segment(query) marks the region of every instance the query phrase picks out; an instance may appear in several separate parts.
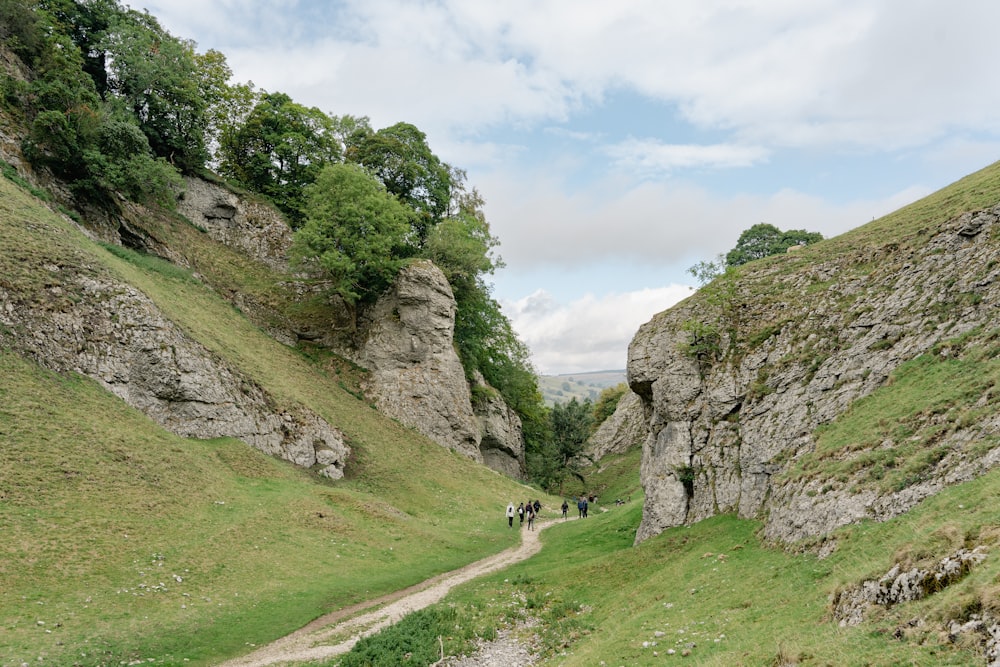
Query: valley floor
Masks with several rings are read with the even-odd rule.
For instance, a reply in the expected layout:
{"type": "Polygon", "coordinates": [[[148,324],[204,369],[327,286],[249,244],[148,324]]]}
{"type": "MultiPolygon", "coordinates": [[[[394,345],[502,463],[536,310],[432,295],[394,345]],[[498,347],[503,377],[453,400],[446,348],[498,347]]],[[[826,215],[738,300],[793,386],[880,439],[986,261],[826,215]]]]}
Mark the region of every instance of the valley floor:
{"type": "Polygon", "coordinates": [[[529,558],[541,549],[539,533],[559,521],[546,521],[539,524],[536,530],[521,529],[522,540],[520,545],[448,573],[443,574],[401,591],[323,616],[299,630],[248,655],[222,663],[219,667],[265,667],[272,665],[322,660],[346,653],[363,637],[370,635],[400,620],[403,616],[438,602],[455,586],[529,558]],[[366,609],[373,610],[356,615],[366,609]]]}

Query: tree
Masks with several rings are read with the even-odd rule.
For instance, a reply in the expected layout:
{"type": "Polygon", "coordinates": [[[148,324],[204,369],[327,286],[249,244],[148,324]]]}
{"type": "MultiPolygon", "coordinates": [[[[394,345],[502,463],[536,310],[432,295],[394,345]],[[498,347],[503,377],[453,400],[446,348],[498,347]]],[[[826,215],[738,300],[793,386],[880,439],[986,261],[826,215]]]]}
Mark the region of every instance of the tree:
{"type": "Polygon", "coordinates": [[[202,94],[202,82],[196,62],[193,42],[180,40],[172,36],[149,14],[130,10],[116,15],[100,47],[107,54],[108,72],[108,90],[119,97],[137,120],[155,156],[164,158],[186,173],[200,170],[207,159],[204,128],[207,103],[202,94]]]}
{"type": "Polygon", "coordinates": [[[796,245],[804,245],[822,240],[823,236],[819,233],[802,230],[791,230],[787,232],[783,232],[773,225],[765,223],[758,223],[741,233],[736,245],[726,256],[726,265],[731,267],[738,266],[757,259],[786,252],[789,247],[796,245]]]}
{"type": "Polygon", "coordinates": [[[451,178],[449,167],[433,154],[427,143],[425,134],[410,123],[399,123],[375,132],[363,128],[352,135],[346,158],[368,168],[385,186],[388,190],[413,210],[411,245],[416,248],[422,248],[432,226],[440,222],[446,211],[450,200],[451,178]]]}
{"type": "Polygon", "coordinates": [[[402,265],[400,249],[408,229],[408,211],[372,176],[356,165],[335,164],[324,167],[314,183],[306,187],[305,224],[295,233],[293,253],[299,266],[319,268],[332,282],[332,290],[350,303],[373,300],[391,284],[402,265]]]}
{"type": "Polygon", "coordinates": [[[583,481],[583,477],[578,468],[587,439],[592,431],[593,415],[593,407],[589,399],[581,402],[574,397],[567,404],[556,403],[550,413],[552,446],[543,450],[549,459],[544,467],[548,477],[548,487],[553,488],[561,484],[567,475],[571,475],[583,481]]]}
{"type": "Polygon", "coordinates": [[[220,172],[242,186],[270,197],[277,207],[289,216],[293,227],[299,227],[304,217],[304,188],[315,181],[323,167],[340,161],[340,148],[331,119],[317,108],[304,106],[293,101],[288,95],[281,93],[264,93],[240,126],[220,133],[220,172]]]}
{"type": "Polygon", "coordinates": [[[592,424],[595,429],[614,413],[621,399],[629,390],[628,386],[625,382],[603,389],[593,407],[593,419],[592,424]]]}

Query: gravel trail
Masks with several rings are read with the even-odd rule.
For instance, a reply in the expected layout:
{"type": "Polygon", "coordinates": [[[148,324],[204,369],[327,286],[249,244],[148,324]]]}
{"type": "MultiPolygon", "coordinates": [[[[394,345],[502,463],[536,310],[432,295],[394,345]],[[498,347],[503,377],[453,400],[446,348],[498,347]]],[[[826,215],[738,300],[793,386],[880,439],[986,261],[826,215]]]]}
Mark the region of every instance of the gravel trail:
{"type": "Polygon", "coordinates": [[[217,667],[265,667],[326,659],[346,653],[363,637],[373,634],[398,621],[407,614],[442,600],[452,587],[526,559],[540,550],[539,532],[557,521],[550,520],[538,523],[536,530],[521,529],[522,540],[520,545],[453,571],[439,575],[404,590],[323,616],[297,631],[247,655],[222,663],[217,667]]]}

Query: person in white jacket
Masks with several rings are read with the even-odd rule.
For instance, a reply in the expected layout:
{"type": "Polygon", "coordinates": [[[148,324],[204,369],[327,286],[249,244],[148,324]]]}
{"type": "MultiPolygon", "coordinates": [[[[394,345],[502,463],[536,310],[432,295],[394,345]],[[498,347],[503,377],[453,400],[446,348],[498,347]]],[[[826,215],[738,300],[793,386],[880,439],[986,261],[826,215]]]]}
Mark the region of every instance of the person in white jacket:
{"type": "Polygon", "coordinates": [[[506,511],[506,516],[508,519],[508,524],[512,529],[514,514],[514,507],[511,501],[508,505],[506,511]]]}

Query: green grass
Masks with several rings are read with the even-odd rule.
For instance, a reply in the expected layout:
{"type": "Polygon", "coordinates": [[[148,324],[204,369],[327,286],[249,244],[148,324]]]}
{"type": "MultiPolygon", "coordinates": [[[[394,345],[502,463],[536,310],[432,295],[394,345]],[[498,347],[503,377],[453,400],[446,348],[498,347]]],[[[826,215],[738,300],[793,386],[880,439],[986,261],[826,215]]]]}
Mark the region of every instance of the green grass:
{"type": "Polygon", "coordinates": [[[985,336],[969,335],[961,339],[942,343],[931,353],[923,355],[898,367],[884,386],[853,404],[832,422],[818,428],[815,450],[798,458],[780,478],[789,480],[819,478],[853,483],[859,488],[871,486],[882,492],[897,491],[920,480],[946,456],[960,454],[980,456],[1000,443],[996,434],[981,433],[977,425],[994,412],[996,388],[1000,380],[1000,359],[997,355],[997,331],[985,336]],[[948,438],[953,434],[974,428],[974,438],[948,438]]]}
{"type": "Polygon", "coordinates": [[[949,644],[943,631],[945,619],[968,618],[969,609],[997,610],[1000,561],[992,556],[960,582],[921,601],[871,610],[869,620],[857,627],[841,628],[831,615],[830,594],[868,578],[878,578],[898,562],[906,567],[925,566],[965,545],[984,544],[995,551],[1000,533],[1000,509],[993,500],[1000,492],[1000,471],[947,490],[902,517],[883,524],[867,523],[836,531],[837,549],[825,560],[798,549],[778,549],[759,541],[760,523],[721,515],[688,527],[672,528],[634,548],[631,541],[641,516],[638,505],[612,508],[591,518],[559,524],[543,532],[544,550],[530,560],[456,589],[441,605],[458,613],[425,635],[424,644],[437,647],[437,635],[458,642],[462,635],[487,633],[533,616],[542,624],[519,632],[523,639],[541,647],[544,665],[572,666],[676,664],[762,666],[793,664],[815,666],[966,665],[983,663],[972,638],[949,644]],[[927,624],[913,629],[908,622],[915,617],[927,618],[927,624]]]}
{"type": "MultiPolygon", "coordinates": [[[[384,417],[342,387],[339,365],[328,357],[308,356],[275,342],[192,274],[155,258],[99,246],[42,207],[28,193],[0,179],[0,285],[13,300],[13,306],[39,312],[69,311],[82,297],[77,278],[117,279],[139,288],[191,336],[268,390],[277,408],[307,407],[341,429],[353,451],[346,479],[335,483],[264,455],[236,440],[198,441],[172,436],[87,378],[47,371],[15,351],[20,332],[0,329],[0,621],[0,665],[111,665],[152,659],[158,664],[210,665],[295,630],[321,614],[388,593],[506,548],[515,540],[501,518],[509,498],[538,493],[439,446],[384,417]]],[[[211,241],[187,226],[187,232],[207,244],[211,241]]]]}

